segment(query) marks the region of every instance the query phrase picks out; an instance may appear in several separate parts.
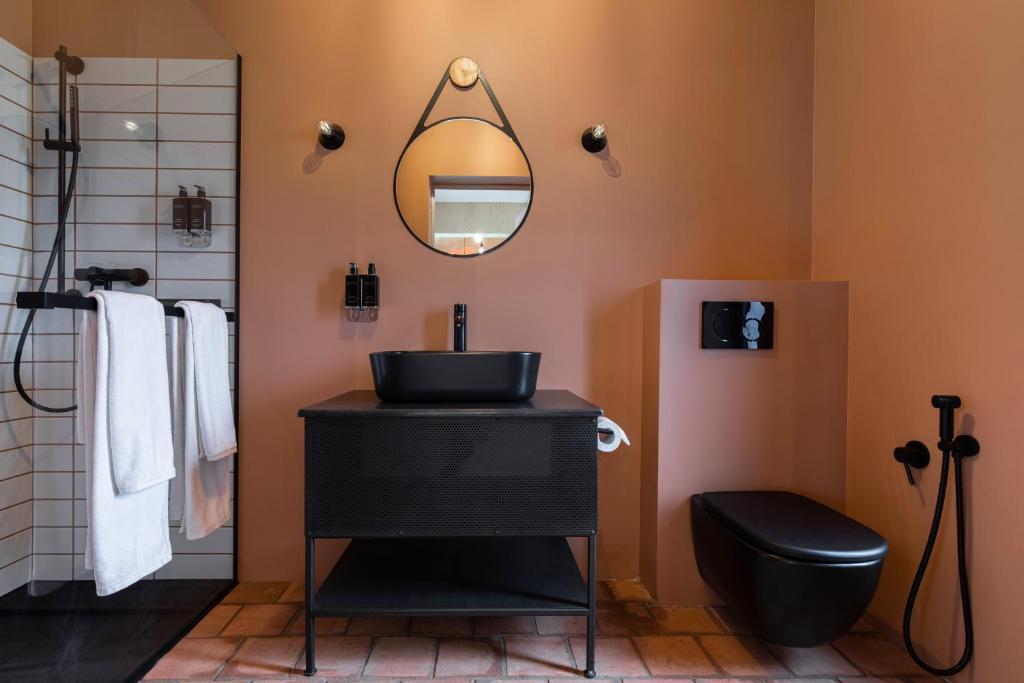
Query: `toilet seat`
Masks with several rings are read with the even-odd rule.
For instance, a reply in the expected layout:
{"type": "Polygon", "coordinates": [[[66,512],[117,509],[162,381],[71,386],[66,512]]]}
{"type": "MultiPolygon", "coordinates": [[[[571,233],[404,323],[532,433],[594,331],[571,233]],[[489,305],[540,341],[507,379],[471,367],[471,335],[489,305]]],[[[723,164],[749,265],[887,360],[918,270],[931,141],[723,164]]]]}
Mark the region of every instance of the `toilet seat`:
{"type": "Polygon", "coordinates": [[[888,547],[885,539],[869,528],[830,508],[804,496],[785,491],[725,491],[702,493],[702,500],[706,511],[718,521],[759,550],[788,559],[811,562],[856,563],[881,559],[888,553],[888,547]]]}

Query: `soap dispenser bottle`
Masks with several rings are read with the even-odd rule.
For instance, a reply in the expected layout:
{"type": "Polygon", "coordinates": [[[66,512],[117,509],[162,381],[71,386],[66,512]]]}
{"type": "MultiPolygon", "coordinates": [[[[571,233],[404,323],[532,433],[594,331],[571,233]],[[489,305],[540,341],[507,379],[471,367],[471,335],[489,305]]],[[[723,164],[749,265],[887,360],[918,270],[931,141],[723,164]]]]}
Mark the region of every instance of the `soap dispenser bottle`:
{"type": "Polygon", "coordinates": [[[348,273],[345,278],[345,284],[344,303],[345,307],[349,312],[350,318],[353,310],[357,311],[361,307],[362,297],[362,280],[359,274],[359,270],[356,263],[350,261],[348,273]]]}
{"type": "Polygon", "coordinates": [[[189,201],[189,232],[191,233],[193,246],[208,246],[210,242],[212,219],[212,205],[203,186],[196,185],[197,191],[196,196],[189,201]]]}
{"type": "Polygon", "coordinates": [[[172,228],[176,234],[180,236],[185,235],[190,229],[190,220],[189,213],[190,203],[186,186],[178,185],[178,196],[172,200],[172,228]]]}
{"type": "Polygon", "coordinates": [[[379,295],[380,291],[379,280],[375,264],[371,262],[368,266],[367,274],[362,276],[363,283],[362,288],[362,307],[376,309],[379,305],[379,295]]]}

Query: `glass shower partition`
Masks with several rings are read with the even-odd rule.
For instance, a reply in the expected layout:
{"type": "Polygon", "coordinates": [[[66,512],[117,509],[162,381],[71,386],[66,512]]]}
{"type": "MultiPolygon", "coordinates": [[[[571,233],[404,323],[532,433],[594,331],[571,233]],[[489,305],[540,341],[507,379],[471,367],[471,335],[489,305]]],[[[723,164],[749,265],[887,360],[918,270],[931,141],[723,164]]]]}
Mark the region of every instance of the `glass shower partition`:
{"type": "MultiPolygon", "coordinates": [[[[213,299],[229,312],[237,311],[239,94],[241,62],[189,0],[163,2],[71,3],[33,0],[28,13],[9,4],[0,9],[0,391],[0,679],[135,680],[234,586],[236,573],[234,521],[200,540],[189,541],[171,521],[172,560],[146,579],[109,597],[98,598],[84,559],[87,509],[84,450],[75,440],[77,411],[57,412],[31,408],[14,387],[14,359],[27,311],[16,307],[16,293],[39,289],[59,228],[59,197],[70,176],[71,150],[64,179],[59,178],[59,160],[60,60],[54,56],[62,45],[82,63],[66,70],[65,99],[76,98],[79,156],[76,183],[67,208],[62,255],[66,265],[65,288],[86,292],[97,283],[73,277],[84,269],[144,269],[150,277],[144,286],[114,281],[112,288],[150,295],[171,303],[181,299],[213,299]],[[204,236],[173,229],[172,203],[182,186],[192,198],[201,186],[210,202],[210,221],[204,236]],[[120,8],[118,16],[97,15],[97,7],[120,8]]],[[[74,405],[76,336],[80,311],[38,310],[19,359],[24,392],[43,407],[64,408],[74,405]]],[[[236,326],[230,322],[232,389],[237,389],[236,326]]],[[[45,290],[58,292],[56,264],[45,290]]],[[[69,147],[72,122],[69,112],[64,124],[69,147]]],[[[232,492],[238,475],[232,466],[232,492]]]]}

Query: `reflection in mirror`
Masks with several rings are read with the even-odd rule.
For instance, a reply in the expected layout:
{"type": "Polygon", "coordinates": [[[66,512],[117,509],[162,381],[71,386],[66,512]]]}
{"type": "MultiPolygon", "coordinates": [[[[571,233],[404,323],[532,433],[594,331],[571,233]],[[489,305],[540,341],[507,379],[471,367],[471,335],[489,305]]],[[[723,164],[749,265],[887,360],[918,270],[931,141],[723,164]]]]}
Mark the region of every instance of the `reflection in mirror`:
{"type": "Polygon", "coordinates": [[[528,213],[532,197],[532,178],[530,168],[523,151],[507,133],[487,121],[469,117],[441,121],[428,127],[410,143],[400,159],[395,178],[395,199],[400,214],[407,227],[421,242],[442,253],[457,256],[472,256],[484,253],[501,245],[515,233],[528,213]]]}

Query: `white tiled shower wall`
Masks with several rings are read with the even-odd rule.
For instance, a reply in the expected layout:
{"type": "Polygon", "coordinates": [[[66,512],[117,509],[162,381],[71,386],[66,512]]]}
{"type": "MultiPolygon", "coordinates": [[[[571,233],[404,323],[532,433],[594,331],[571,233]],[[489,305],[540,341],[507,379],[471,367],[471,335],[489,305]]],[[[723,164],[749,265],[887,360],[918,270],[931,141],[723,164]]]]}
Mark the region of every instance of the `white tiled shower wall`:
{"type": "MultiPolygon", "coordinates": [[[[0,439],[0,596],[26,583],[31,577],[32,503],[32,446],[33,424],[32,410],[14,391],[12,365],[17,339],[26,314],[14,307],[14,292],[31,287],[32,248],[31,89],[31,56],[0,38],[0,289],[0,439]]],[[[23,381],[28,386],[32,386],[32,364],[24,363],[23,381]]],[[[31,348],[27,348],[25,358],[31,359],[31,348]]]]}
{"type": "MultiPolygon", "coordinates": [[[[235,201],[236,73],[234,60],[107,59],[85,57],[86,71],[76,79],[80,90],[82,151],[76,193],[67,224],[67,267],[69,278],[74,267],[144,267],[153,278],[146,287],[115,286],[164,298],[216,298],[228,310],[235,309],[235,201]],[[171,200],[180,185],[205,185],[213,204],[213,245],[203,250],[180,247],[171,229],[171,200]]],[[[15,497],[30,500],[31,536],[31,577],[39,581],[90,578],[83,565],[85,515],[83,450],[73,445],[74,415],[58,416],[37,411],[34,419],[9,385],[17,311],[10,306],[14,290],[38,287],[56,230],[57,155],[42,148],[45,127],[56,133],[57,71],[53,59],[35,59],[30,97],[35,123],[22,132],[35,138],[30,156],[24,135],[26,173],[31,175],[32,200],[27,203],[29,182],[18,196],[25,216],[15,227],[34,221],[29,235],[23,227],[20,243],[6,236],[15,232],[4,215],[0,240],[0,280],[4,287],[5,328],[2,385],[5,410],[3,428],[21,439],[16,445],[25,449],[24,482],[15,497]],[[16,249],[20,271],[10,274],[6,249],[16,249]],[[13,276],[31,274],[37,279],[16,281],[13,276]]],[[[71,311],[45,311],[36,315],[31,352],[35,396],[45,404],[58,407],[73,402],[76,321],[71,311]]],[[[202,541],[188,542],[172,528],[173,561],[155,574],[156,578],[229,578],[232,573],[232,528],[223,528],[202,541]]],[[[0,516],[0,568],[8,563],[8,523],[0,516]]],[[[7,473],[14,456],[0,462],[0,476],[16,481],[18,470],[7,473]]],[[[6,479],[0,482],[0,508],[7,508],[6,479]]],[[[6,207],[8,187],[0,187],[1,199],[6,207]]],[[[0,583],[0,595],[11,587],[0,583]]],[[[69,280],[67,286],[87,287],[69,280]]]]}

